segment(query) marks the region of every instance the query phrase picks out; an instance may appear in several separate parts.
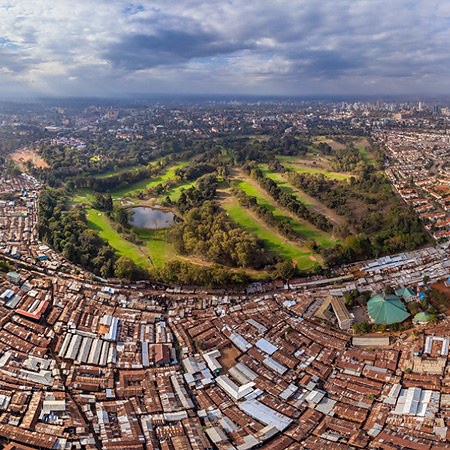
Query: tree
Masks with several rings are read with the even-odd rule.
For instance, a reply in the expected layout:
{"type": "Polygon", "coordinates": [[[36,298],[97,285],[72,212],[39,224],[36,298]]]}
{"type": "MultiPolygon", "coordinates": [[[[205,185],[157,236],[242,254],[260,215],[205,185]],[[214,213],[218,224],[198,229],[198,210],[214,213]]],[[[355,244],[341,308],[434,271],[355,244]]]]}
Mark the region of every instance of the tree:
{"type": "Polygon", "coordinates": [[[111,195],[97,192],[95,192],[94,195],[94,199],[93,206],[98,209],[110,212],[113,210],[113,203],[111,195]]]}
{"type": "Polygon", "coordinates": [[[115,220],[123,227],[128,228],[129,226],[129,216],[128,212],[125,208],[121,207],[117,207],[114,212],[115,220]]]}
{"type": "Polygon", "coordinates": [[[135,280],[143,278],[144,271],[137,266],[130,258],[123,256],[119,257],[114,266],[114,273],[117,278],[121,278],[131,280],[135,280]]]}
{"type": "Polygon", "coordinates": [[[288,280],[296,276],[297,272],[297,270],[295,266],[292,262],[293,261],[283,261],[276,264],[275,269],[274,276],[279,279],[286,280],[288,280]]]}

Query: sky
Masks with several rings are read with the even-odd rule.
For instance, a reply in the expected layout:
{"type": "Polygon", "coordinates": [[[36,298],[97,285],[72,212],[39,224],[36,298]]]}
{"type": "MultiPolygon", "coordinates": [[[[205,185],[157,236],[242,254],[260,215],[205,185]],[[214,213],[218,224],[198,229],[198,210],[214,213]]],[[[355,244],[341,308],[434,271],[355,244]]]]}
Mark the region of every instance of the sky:
{"type": "Polygon", "coordinates": [[[0,0],[0,97],[21,96],[87,96],[110,97],[132,94],[281,95],[293,96],[314,95],[435,95],[450,93],[450,1],[442,0],[269,0],[153,0],[132,2],[115,0],[0,0]]]}

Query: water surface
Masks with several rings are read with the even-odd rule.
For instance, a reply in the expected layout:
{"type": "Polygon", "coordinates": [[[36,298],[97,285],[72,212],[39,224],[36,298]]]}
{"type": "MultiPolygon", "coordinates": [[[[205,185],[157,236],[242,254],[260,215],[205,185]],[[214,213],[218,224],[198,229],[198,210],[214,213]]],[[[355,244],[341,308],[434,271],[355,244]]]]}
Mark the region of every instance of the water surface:
{"type": "Polygon", "coordinates": [[[169,227],[173,225],[175,220],[175,217],[173,213],[149,207],[135,207],[128,210],[130,214],[129,223],[133,226],[141,228],[152,229],[160,229],[169,227]]]}

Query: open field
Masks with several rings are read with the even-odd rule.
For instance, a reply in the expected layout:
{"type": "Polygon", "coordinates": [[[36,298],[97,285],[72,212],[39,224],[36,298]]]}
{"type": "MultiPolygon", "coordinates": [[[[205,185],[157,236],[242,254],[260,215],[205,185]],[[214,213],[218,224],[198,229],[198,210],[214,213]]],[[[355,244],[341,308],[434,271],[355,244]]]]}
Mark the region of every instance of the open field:
{"type": "Polygon", "coordinates": [[[176,254],[172,244],[167,239],[166,234],[166,230],[152,230],[139,228],[135,228],[134,230],[140,240],[144,241],[143,248],[150,259],[152,264],[156,267],[162,266],[167,262],[174,258],[175,254],[176,254]]]}
{"type": "Polygon", "coordinates": [[[322,167],[319,165],[315,167],[310,163],[312,165],[306,165],[304,161],[300,161],[298,157],[294,156],[277,156],[277,159],[287,168],[299,173],[306,173],[316,175],[323,175],[328,178],[340,181],[346,181],[350,179],[351,175],[347,173],[335,172],[322,167]]]}
{"type": "Polygon", "coordinates": [[[175,171],[180,168],[184,167],[188,162],[181,162],[176,164],[169,167],[165,173],[154,178],[143,180],[128,186],[126,188],[120,189],[111,193],[112,197],[116,199],[119,198],[131,195],[138,191],[148,188],[154,187],[163,182],[174,179],[176,178],[175,171]]]}
{"type": "Polygon", "coordinates": [[[235,185],[242,190],[248,195],[256,197],[259,204],[266,206],[271,211],[275,217],[289,219],[290,223],[294,230],[302,236],[306,240],[314,240],[318,245],[325,246],[332,246],[336,243],[331,236],[324,232],[316,228],[312,225],[298,218],[292,213],[286,209],[280,206],[259,186],[257,182],[249,178],[236,180],[235,185]]]}
{"type": "Polygon", "coordinates": [[[11,154],[10,157],[19,165],[22,170],[25,169],[25,163],[30,162],[34,167],[41,168],[48,168],[50,167],[46,161],[40,156],[34,148],[27,147],[19,150],[11,154]]]}
{"type": "Polygon", "coordinates": [[[318,143],[323,142],[328,144],[334,150],[339,150],[345,148],[345,145],[339,142],[338,142],[331,138],[324,136],[318,136],[314,138],[314,142],[318,143]]]}
{"type": "Polygon", "coordinates": [[[150,266],[150,261],[148,255],[138,246],[130,242],[123,237],[113,228],[112,224],[106,214],[93,208],[87,208],[87,215],[88,225],[93,229],[97,231],[100,237],[106,241],[116,250],[119,255],[127,257],[131,259],[138,265],[145,268],[150,266]]]}
{"type": "Polygon", "coordinates": [[[89,190],[85,189],[81,190],[79,190],[73,198],[72,201],[75,203],[87,204],[91,204],[94,200],[94,195],[89,190]]]}
{"type": "Polygon", "coordinates": [[[160,196],[158,199],[160,201],[164,200],[168,195],[170,199],[171,199],[171,201],[175,202],[179,199],[181,194],[183,190],[186,190],[195,185],[196,181],[195,179],[194,181],[190,181],[176,185],[166,193],[160,196]]]}
{"type": "Polygon", "coordinates": [[[246,208],[240,205],[236,198],[230,196],[223,201],[222,205],[231,219],[245,230],[253,234],[262,241],[263,241],[269,251],[282,256],[290,260],[294,260],[300,269],[309,270],[318,265],[318,257],[310,250],[302,248],[286,239],[274,230],[263,224],[257,216],[246,208]]]}
{"type": "Polygon", "coordinates": [[[369,147],[369,143],[366,137],[355,141],[355,146],[358,150],[362,158],[365,162],[369,164],[374,164],[375,160],[372,154],[371,154],[368,149],[369,147]]]}
{"type": "Polygon", "coordinates": [[[117,175],[130,171],[143,168],[146,166],[144,165],[133,165],[135,166],[131,166],[125,167],[98,175],[96,175],[96,178],[103,179],[110,178],[117,175]]]}

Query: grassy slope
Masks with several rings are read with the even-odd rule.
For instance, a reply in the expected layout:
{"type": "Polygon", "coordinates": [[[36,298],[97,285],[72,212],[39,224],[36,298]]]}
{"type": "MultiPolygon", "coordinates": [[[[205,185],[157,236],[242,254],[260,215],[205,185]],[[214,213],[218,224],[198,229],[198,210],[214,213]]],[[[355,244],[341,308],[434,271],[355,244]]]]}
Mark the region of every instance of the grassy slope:
{"type": "Polygon", "coordinates": [[[369,164],[373,164],[375,161],[373,155],[368,151],[369,144],[366,139],[362,139],[355,143],[355,145],[364,161],[369,164]]]}
{"type": "Polygon", "coordinates": [[[196,181],[195,179],[194,181],[190,181],[176,185],[166,193],[161,196],[158,198],[160,201],[165,199],[168,195],[173,202],[174,202],[178,200],[183,190],[186,190],[195,185],[196,181]]]}
{"type": "Polygon", "coordinates": [[[290,184],[283,174],[271,171],[266,165],[259,165],[259,167],[264,174],[276,182],[281,189],[289,194],[293,195],[306,206],[327,217],[334,223],[341,224],[345,222],[345,218],[339,215],[333,210],[327,207],[317,199],[290,184]]]}
{"type": "Polygon", "coordinates": [[[344,173],[329,171],[323,168],[317,167],[313,167],[305,166],[304,164],[298,163],[298,158],[294,156],[277,156],[277,159],[286,167],[297,172],[302,173],[306,173],[310,174],[317,175],[323,174],[326,178],[334,179],[340,181],[345,181],[349,179],[351,175],[344,173]]]}
{"type": "Polygon", "coordinates": [[[163,266],[167,262],[171,260],[175,255],[175,251],[172,244],[167,239],[165,235],[167,230],[165,230],[134,229],[139,238],[145,242],[144,247],[145,245],[146,252],[149,256],[153,265],[157,267],[163,266]]]}
{"type": "Polygon", "coordinates": [[[148,267],[150,264],[148,257],[138,246],[130,242],[123,237],[115,230],[106,214],[93,208],[87,208],[87,215],[88,225],[94,230],[98,231],[99,236],[110,244],[118,253],[131,259],[137,264],[142,267],[148,267]]]}
{"type": "Polygon", "coordinates": [[[120,198],[125,196],[130,195],[140,190],[153,187],[159,184],[164,182],[175,178],[175,171],[180,168],[184,167],[188,162],[181,162],[172,166],[163,174],[155,178],[143,180],[138,182],[119,190],[115,191],[111,194],[113,198],[120,198]]]}
{"type": "Polygon", "coordinates": [[[262,224],[254,214],[239,204],[237,199],[233,197],[229,197],[223,202],[223,206],[231,219],[241,227],[255,235],[263,241],[269,251],[289,259],[297,262],[299,268],[306,270],[311,269],[318,264],[314,257],[313,252],[299,247],[291,243],[286,239],[273,231],[268,227],[262,224]]]}
{"type": "Polygon", "coordinates": [[[315,228],[307,223],[295,220],[286,214],[281,208],[277,206],[276,202],[269,197],[262,189],[250,180],[246,179],[243,179],[236,182],[236,186],[248,195],[256,197],[259,204],[266,206],[274,215],[275,217],[282,218],[288,218],[292,227],[302,236],[306,239],[311,239],[323,246],[332,246],[335,242],[330,235],[315,228]]]}
{"type": "Polygon", "coordinates": [[[96,175],[96,178],[101,179],[111,178],[111,177],[130,171],[143,168],[146,166],[144,165],[133,165],[135,166],[131,166],[125,167],[115,170],[98,175],[96,175]]]}

